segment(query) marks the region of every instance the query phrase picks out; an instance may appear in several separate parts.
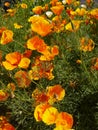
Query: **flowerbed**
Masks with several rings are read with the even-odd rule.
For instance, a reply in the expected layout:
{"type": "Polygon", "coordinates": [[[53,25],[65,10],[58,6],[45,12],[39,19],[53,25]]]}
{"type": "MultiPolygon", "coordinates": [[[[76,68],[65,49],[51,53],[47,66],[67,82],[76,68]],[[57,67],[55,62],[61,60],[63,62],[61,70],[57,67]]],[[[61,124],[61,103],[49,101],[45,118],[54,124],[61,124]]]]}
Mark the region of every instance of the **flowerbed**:
{"type": "Polygon", "coordinates": [[[82,2],[75,0],[41,0],[37,1],[29,0],[23,0],[22,3],[17,2],[14,6],[7,2],[4,5],[8,8],[6,13],[1,7],[0,14],[1,12],[0,21],[0,122],[0,129],[3,130],[69,130],[97,130],[98,126],[98,82],[98,24],[98,11],[97,4],[92,1],[94,0],[86,0],[84,5],[80,3],[82,2]]]}

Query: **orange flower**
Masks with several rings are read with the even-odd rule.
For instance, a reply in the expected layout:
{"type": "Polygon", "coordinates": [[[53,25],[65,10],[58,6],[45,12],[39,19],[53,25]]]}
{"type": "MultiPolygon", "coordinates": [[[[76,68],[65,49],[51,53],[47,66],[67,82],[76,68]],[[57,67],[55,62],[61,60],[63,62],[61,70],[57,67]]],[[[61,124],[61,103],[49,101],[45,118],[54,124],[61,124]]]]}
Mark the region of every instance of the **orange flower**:
{"type": "Polygon", "coordinates": [[[9,2],[5,2],[4,5],[4,6],[9,7],[10,5],[10,3],[9,2]]]}
{"type": "Polygon", "coordinates": [[[32,50],[25,50],[24,54],[23,52],[23,57],[25,57],[30,58],[32,54],[32,50]]]}
{"type": "Polygon", "coordinates": [[[22,7],[20,8],[26,9],[27,8],[27,4],[23,3],[19,5],[22,7]]]}
{"type": "Polygon", "coordinates": [[[7,70],[12,70],[16,68],[17,68],[18,65],[21,59],[21,54],[18,52],[13,52],[8,54],[7,54],[5,58],[6,60],[7,61],[3,61],[2,64],[7,70]]]}
{"type": "Polygon", "coordinates": [[[56,99],[53,101],[59,101],[63,99],[65,95],[65,90],[60,86],[62,85],[53,85],[55,86],[51,86],[47,87],[47,95],[49,96],[50,100],[50,101],[54,99],[56,99]]]}
{"type": "Polygon", "coordinates": [[[10,16],[14,16],[16,12],[16,9],[7,9],[7,11],[10,16]]]}
{"type": "Polygon", "coordinates": [[[3,31],[7,30],[6,29],[6,27],[2,27],[1,29],[0,27],[0,36],[2,36],[3,31]]]}
{"type": "Polygon", "coordinates": [[[47,49],[44,51],[43,52],[42,54],[44,54],[40,56],[40,60],[44,61],[48,61],[53,60],[56,55],[58,55],[59,51],[58,48],[59,47],[55,45],[52,47],[47,46],[47,49]]]}
{"type": "Polygon", "coordinates": [[[25,57],[23,57],[22,59],[21,57],[20,63],[19,61],[18,67],[25,69],[27,69],[28,68],[30,63],[30,59],[25,57]]]}
{"type": "Polygon", "coordinates": [[[66,128],[63,130],[70,129],[71,129],[73,125],[73,118],[71,114],[64,112],[62,112],[58,114],[56,121],[56,127],[63,126],[63,128],[66,128]]]}
{"type": "Polygon", "coordinates": [[[0,101],[6,101],[8,99],[9,95],[8,93],[1,89],[0,92],[0,101]]]}
{"type": "Polygon", "coordinates": [[[53,64],[51,62],[47,61],[42,61],[41,62],[40,57],[37,57],[35,60],[34,64],[32,64],[32,70],[29,71],[29,75],[31,80],[35,79],[33,80],[39,80],[41,78],[46,78],[50,80],[54,78],[53,73],[52,75],[53,68],[53,64]]]}
{"type": "Polygon", "coordinates": [[[35,105],[37,105],[41,103],[47,103],[48,101],[48,97],[44,91],[41,91],[37,88],[33,91],[32,96],[33,97],[35,101],[35,105]]]}
{"type": "Polygon", "coordinates": [[[36,32],[37,33],[42,36],[45,36],[49,34],[52,30],[51,31],[52,27],[52,24],[47,20],[41,16],[32,16],[29,20],[31,23],[32,21],[31,27],[32,31],[36,32]]]}
{"type": "Polygon", "coordinates": [[[21,71],[16,72],[14,76],[16,80],[16,82],[18,86],[18,87],[22,88],[26,88],[29,87],[29,86],[31,82],[31,80],[30,80],[27,72],[25,71],[19,70],[21,71]]]}
{"type": "Polygon", "coordinates": [[[4,44],[8,44],[8,43],[13,41],[13,32],[10,30],[4,30],[2,33],[1,40],[1,44],[6,45],[4,44]]]}
{"type": "Polygon", "coordinates": [[[70,5],[73,1],[74,0],[66,0],[66,3],[70,5]]]}
{"type": "Polygon", "coordinates": [[[42,121],[48,125],[54,124],[58,115],[58,110],[56,108],[51,106],[52,107],[47,108],[44,112],[42,116],[42,121]]]}
{"type": "Polygon", "coordinates": [[[42,119],[42,117],[46,109],[50,107],[50,105],[46,103],[47,104],[43,104],[37,105],[34,111],[34,116],[36,120],[37,121],[41,121],[42,119]]]}
{"type": "Polygon", "coordinates": [[[4,124],[1,130],[15,130],[14,126],[13,126],[9,123],[5,123],[7,124],[4,124]]]}
{"type": "Polygon", "coordinates": [[[93,62],[94,65],[92,67],[93,69],[98,70],[98,58],[94,58],[93,60],[94,64],[93,62]]]}
{"type": "Polygon", "coordinates": [[[47,46],[44,41],[45,40],[43,40],[37,36],[34,36],[34,37],[28,40],[27,43],[27,48],[32,50],[36,50],[41,53],[42,53],[46,50],[47,46]]]}
{"type": "Polygon", "coordinates": [[[15,128],[9,123],[8,122],[5,116],[0,116],[0,130],[15,130],[15,128]]]}
{"type": "Polygon", "coordinates": [[[31,10],[36,14],[41,14],[43,10],[43,7],[41,6],[36,6],[31,10]]]}
{"type": "Polygon", "coordinates": [[[82,37],[80,40],[80,49],[85,52],[88,51],[92,51],[93,50],[95,45],[93,40],[86,37],[82,37]]]}
{"type": "Polygon", "coordinates": [[[51,0],[50,3],[52,6],[55,6],[58,1],[59,0],[51,0]]]}
{"type": "Polygon", "coordinates": [[[57,5],[59,6],[54,6],[50,8],[53,12],[54,14],[59,15],[61,14],[64,9],[64,5],[57,5]]]}

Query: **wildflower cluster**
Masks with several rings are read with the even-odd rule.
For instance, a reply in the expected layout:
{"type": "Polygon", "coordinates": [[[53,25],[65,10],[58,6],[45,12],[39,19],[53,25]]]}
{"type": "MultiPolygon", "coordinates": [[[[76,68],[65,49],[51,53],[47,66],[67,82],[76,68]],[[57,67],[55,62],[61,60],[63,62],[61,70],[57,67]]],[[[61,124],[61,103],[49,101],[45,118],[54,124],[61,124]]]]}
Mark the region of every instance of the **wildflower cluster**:
{"type": "MultiPolygon", "coordinates": [[[[93,8],[93,4],[94,2],[90,0],[86,0],[86,4],[82,5],[80,1],[74,0],[47,0],[39,2],[35,2],[31,1],[27,2],[24,0],[25,2],[16,4],[14,7],[8,8],[6,14],[2,12],[0,28],[0,86],[0,100],[1,104],[7,105],[11,115],[10,114],[9,121],[12,116],[13,118],[12,112],[15,111],[17,116],[24,112],[26,117],[22,120],[27,120],[27,117],[33,115],[34,111],[34,121],[41,123],[41,121],[50,127],[54,130],[71,130],[75,129],[75,125],[74,116],[75,110],[71,110],[66,107],[71,107],[71,104],[66,103],[70,106],[65,106],[64,102],[67,100],[67,96],[71,97],[74,93],[78,95],[78,99],[72,98],[73,101],[79,102],[82,96],[79,91],[78,92],[79,87],[83,93],[82,95],[88,94],[90,91],[96,92],[97,90],[98,61],[97,44],[98,40],[96,37],[97,34],[95,30],[97,29],[98,25],[98,8],[93,8]],[[31,109],[26,106],[23,110],[22,106],[21,101],[31,104],[31,109]],[[16,103],[20,96],[19,106],[18,111],[16,103]],[[88,88],[88,86],[91,86],[91,90],[88,90],[87,93],[84,90],[88,88]],[[32,113],[27,114],[28,109],[32,113]],[[5,75],[6,80],[2,79],[5,75]],[[87,79],[87,85],[85,82],[87,79]],[[20,97],[22,93],[23,97],[20,97]],[[27,100],[25,96],[28,96],[27,100]],[[16,105],[16,108],[12,105],[16,105]],[[67,113],[66,110],[70,110],[67,113]],[[12,102],[11,106],[9,104],[12,102]],[[60,106],[63,105],[63,108],[60,106]]],[[[3,130],[13,130],[15,129],[7,120],[5,116],[1,115],[0,120],[0,128],[3,130]]],[[[10,7],[10,5],[7,1],[4,6],[10,7]]],[[[22,123],[18,124],[20,129],[22,123]]],[[[32,129],[30,125],[30,130],[32,129]]]]}

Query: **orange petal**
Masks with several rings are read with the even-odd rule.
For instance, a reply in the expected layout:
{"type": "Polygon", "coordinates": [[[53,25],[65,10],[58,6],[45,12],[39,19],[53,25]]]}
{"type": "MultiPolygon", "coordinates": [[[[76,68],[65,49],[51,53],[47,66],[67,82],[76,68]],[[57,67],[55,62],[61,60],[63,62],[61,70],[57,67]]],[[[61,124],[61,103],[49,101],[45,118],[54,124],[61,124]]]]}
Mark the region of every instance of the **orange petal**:
{"type": "Polygon", "coordinates": [[[28,68],[30,63],[30,59],[28,58],[24,58],[26,57],[22,58],[18,65],[21,69],[22,68],[27,69],[28,68]]]}
{"type": "Polygon", "coordinates": [[[3,31],[1,39],[1,44],[3,44],[3,45],[13,41],[13,32],[10,30],[6,30],[4,31],[3,31]]]}
{"type": "Polygon", "coordinates": [[[17,68],[17,65],[13,65],[6,61],[3,61],[2,64],[5,68],[5,69],[9,70],[13,70],[13,69],[17,68]]]}

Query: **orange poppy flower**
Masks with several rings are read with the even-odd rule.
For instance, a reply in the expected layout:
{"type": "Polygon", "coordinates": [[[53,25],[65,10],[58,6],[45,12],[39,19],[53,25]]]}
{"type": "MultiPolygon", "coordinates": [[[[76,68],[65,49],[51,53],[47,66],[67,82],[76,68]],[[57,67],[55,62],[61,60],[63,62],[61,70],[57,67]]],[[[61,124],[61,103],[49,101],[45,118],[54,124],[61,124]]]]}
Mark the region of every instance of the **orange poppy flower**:
{"type": "Polygon", "coordinates": [[[30,58],[32,54],[32,50],[25,50],[24,54],[23,52],[23,57],[25,57],[30,58]]]}
{"type": "Polygon", "coordinates": [[[7,30],[6,29],[6,27],[1,27],[0,30],[0,36],[2,36],[3,31],[7,30]]]}
{"type": "Polygon", "coordinates": [[[25,71],[19,70],[21,71],[16,72],[14,76],[16,80],[16,82],[18,86],[18,87],[22,88],[26,88],[29,87],[29,86],[31,82],[31,80],[30,80],[27,72],[25,71]]]}
{"type": "Polygon", "coordinates": [[[8,99],[9,95],[7,92],[1,89],[0,92],[0,101],[6,101],[8,99]]]}
{"type": "Polygon", "coordinates": [[[13,126],[9,123],[7,123],[3,125],[2,130],[15,130],[14,126],[13,126]]]}
{"type": "Polygon", "coordinates": [[[58,115],[58,110],[56,108],[51,106],[52,107],[47,108],[44,112],[42,116],[42,121],[48,125],[54,124],[58,115]]]}
{"type": "Polygon", "coordinates": [[[37,36],[34,36],[34,37],[28,40],[27,43],[27,48],[32,50],[36,50],[41,53],[42,53],[47,49],[47,45],[45,44],[44,40],[43,40],[37,36]]]}
{"type": "Polygon", "coordinates": [[[1,40],[1,44],[6,45],[4,44],[8,44],[8,43],[13,41],[13,32],[10,30],[4,30],[2,33],[1,40]]]}
{"type": "Polygon", "coordinates": [[[4,5],[4,6],[9,7],[10,5],[10,3],[9,2],[5,2],[4,5]]]}
{"type": "Polygon", "coordinates": [[[58,1],[59,0],[51,0],[50,3],[52,6],[55,6],[58,1]]]}
{"type": "Polygon", "coordinates": [[[41,6],[36,6],[31,10],[36,14],[41,14],[43,10],[43,7],[41,6]]]}
{"type": "Polygon", "coordinates": [[[37,105],[34,111],[34,116],[36,120],[37,121],[41,121],[42,119],[42,117],[46,109],[50,107],[50,105],[46,103],[44,104],[37,105]]]}
{"type": "Polygon", "coordinates": [[[64,5],[56,5],[58,6],[54,6],[50,8],[53,12],[55,15],[60,15],[64,9],[64,5]]]}
{"type": "Polygon", "coordinates": [[[47,87],[47,94],[50,98],[50,100],[52,99],[56,99],[54,100],[59,101],[63,99],[65,95],[65,91],[62,87],[62,86],[58,84],[58,85],[51,86],[47,87]]]}
{"type": "Polygon", "coordinates": [[[67,129],[71,129],[73,125],[73,118],[71,114],[64,112],[60,112],[62,113],[59,113],[57,118],[56,121],[56,127],[63,126],[63,128],[67,129]]]}
{"type": "Polygon", "coordinates": [[[39,80],[41,78],[46,78],[50,80],[54,78],[53,73],[52,75],[53,68],[53,64],[51,62],[47,61],[42,61],[41,62],[40,57],[37,57],[35,60],[34,64],[32,64],[32,70],[29,71],[29,75],[31,80],[35,79],[33,80],[39,80]]]}
{"type": "Polygon", "coordinates": [[[20,8],[26,9],[28,7],[27,4],[23,3],[19,5],[22,7],[20,8]]]}
{"type": "Polygon", "coordinates": [[[95,45],[93,40],[86,37],[82,37],[80,40],[80,50],[84,51],[84,52],[88,51],[92,51],[94,49],[95,45]]]}
{"type": "Polygon", "coordinates": [[[16,12],[16,9],[7,9],[7,11],[10,16],[14,16],[16,12]]]}
{"type": "Polygon", "coordinates": [[[96,70],[98,70],[98,58],[94,58],[93,60],[93,64],[92,68],[96,70]]]}
{"type": "Polygon", "coordinates": [[[15,130],[14,126],[11,125],[7,120],[5,116],[0,116],[0,130],[15,130]]]}
{"type": "Polygon", "coordinates": [[[73,1],[74,0],[66,0],[66,3],[70,5],[73,1]]]}
{"type": "Polygon", "coordinates": [[[29,58],[23,57],[22,59],[21,57],[20,63],[19,61],[18,67],[25,69],[27,69],[29,66],[30,62],[31,62],[29,58]]]}
{"type": "Polygon", "coordinates": [[[33,97],[35,101],[35,105],[37,105],[41,103],[47,103],[48,102],[48,98],[47,94],[43,91],[41,91],[37,88],[33,91],[32,96],[33,97]]]}
{"type": "Polygon", "coordinates": [[[32,22],[31,27],[32,31],[33,31],[37,33],[42,36],[45,36],[49,34],[52,30],[52,24],[47,20],[43,17],[41,16],[33,16],[28,20],[32,22]]]}
{"type": "Polygon", "coordinates": [[[8,54],[7,54],[5,58],[6,60],[7,61],[3,61],[2,64],[7,70],[12,70],[16,68],[17,68],[18,65],[21,59],[21,54],[18,52],[13,52],[8,54]]]}
{"type": "Polygon", "coordinates": [[[52,47],[47,46],[47,49],[44,51],[43,52],[42,54],[44,54],[40,56],[40,60],[45,61],[49,61],[53,60],[56,55],[58,55],[59,51],[58,48],[59,47],[55,45],[52,47]]]}

